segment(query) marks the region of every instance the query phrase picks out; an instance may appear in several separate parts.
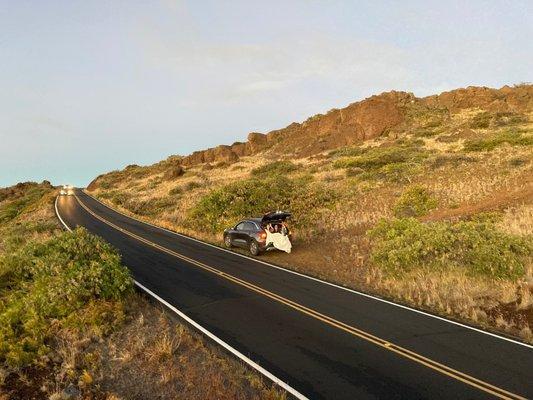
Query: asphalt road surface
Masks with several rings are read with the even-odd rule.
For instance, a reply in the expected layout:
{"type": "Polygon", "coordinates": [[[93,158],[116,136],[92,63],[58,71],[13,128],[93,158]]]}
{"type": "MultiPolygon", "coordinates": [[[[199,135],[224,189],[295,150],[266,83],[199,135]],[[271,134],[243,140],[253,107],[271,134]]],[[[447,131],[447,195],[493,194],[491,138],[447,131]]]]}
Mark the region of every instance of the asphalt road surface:
{"type": "Polygon", "coordinates": [[[75,196],[60,196],[57,201],[58,213],[69,227],[82,226],[105,239],[120,251],[135,280],[302,394],[310,398],[347,399],[428,399],[533,398],[533,347],[522,344],[391,304],[256,261],[135,220],[118,213],[78,190],[75,196]]]}

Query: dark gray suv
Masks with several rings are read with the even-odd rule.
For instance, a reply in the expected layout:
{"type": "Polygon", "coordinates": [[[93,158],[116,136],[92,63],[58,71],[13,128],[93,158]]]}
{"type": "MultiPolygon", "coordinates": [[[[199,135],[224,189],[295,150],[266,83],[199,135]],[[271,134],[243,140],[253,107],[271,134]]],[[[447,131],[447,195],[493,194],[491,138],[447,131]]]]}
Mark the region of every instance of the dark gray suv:
{"type": "MultiPolygon", "coordinates": [[[[252,255],[257,255],[262,252],[274,249],[271,243],[266,244],[266,239],[267,235],[265,231],[267,225],[270,224],[275,227],[279,225],[291,216],[289,212],[270,212],[259,218],[250,218],[241,221],[234,226],[225,230],[223,236],[225,246],[229,248],[234,246],[248,249],[252,255]]],[[[289,231],[289,239],[291,236],[289,231]]]]}

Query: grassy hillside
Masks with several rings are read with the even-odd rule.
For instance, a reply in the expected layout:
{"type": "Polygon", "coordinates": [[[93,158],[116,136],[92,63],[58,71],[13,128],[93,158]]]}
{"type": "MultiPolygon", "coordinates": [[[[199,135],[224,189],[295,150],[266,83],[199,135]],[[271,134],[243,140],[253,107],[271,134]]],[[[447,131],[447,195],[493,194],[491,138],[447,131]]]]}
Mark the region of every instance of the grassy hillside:
{"type": "MultiPolygon", "coordinates": [[[[520,93],[522,111],[505,112],[461,97],[461,106],[429,107],[412,102],[402,106],[405,113],[403,123],[378,137],[299,158],[269,151],[222,162],[185,165],[177,155],[149,167],[132,166],[100,176],[90,187],[92,193],[113,206],[140,218],[221,245],[222,229],[245,217],[256,216],[273,209],[290,210],[293,214],[294,249],[290,255],[272,252],[262,255],[262,259],[343,284],[476,324],[521,336],[525,340],[532,341],[533,311],[532,285],[533,185],[532,163],[533,125],[530,95],[520,93]]],[[[318,134],[308,136],[307,141],[321,141],[318,134]]]]}
{"type": "Polygon", "coordinates": [[[102,240],[82,229],[67,233],[61,230],[53,211],[53,204],[57,191],[47,182],[41,184],[27,183],[0,190],[0,399],[62,398],[111,399],[128,398],[193,399],[216,398],[285,398],[284,394],[263,381],[260,377],[207,343],[198,335],[172,320],[161,310],[133,292],[132,280],[127,269],[121,263],[119,254],[102,240]]]}

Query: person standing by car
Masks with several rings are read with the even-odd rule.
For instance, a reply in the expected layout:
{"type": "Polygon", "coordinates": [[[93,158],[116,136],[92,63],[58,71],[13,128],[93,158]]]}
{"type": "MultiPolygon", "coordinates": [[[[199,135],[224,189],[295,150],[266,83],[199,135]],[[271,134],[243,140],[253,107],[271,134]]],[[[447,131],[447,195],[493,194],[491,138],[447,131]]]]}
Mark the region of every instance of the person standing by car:
{"type": "Polygon", "coordinates": [[[282,221],[281,224],[281,232],[284,236],[288,236],[289,232],[288,226],[287,225],[285,221],[282,221]]]}

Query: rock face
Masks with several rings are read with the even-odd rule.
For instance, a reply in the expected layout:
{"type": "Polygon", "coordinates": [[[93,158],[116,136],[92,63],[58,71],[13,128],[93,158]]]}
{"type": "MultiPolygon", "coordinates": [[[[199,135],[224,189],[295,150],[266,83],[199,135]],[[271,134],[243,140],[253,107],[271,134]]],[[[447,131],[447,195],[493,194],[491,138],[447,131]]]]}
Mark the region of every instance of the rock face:
{"type": "Polygon", "coordinates": [[[377,137],[397,128],[405,121],[407,110],[413,104],[423,107],[445,109],[451,114],[467,108],[478,108],[495,112],[522,112],[533,109],[533,85],[520,85],[515,87],[504,86],[500,89],[481,87],[468,87],[418,99],[411,93],[392,91],[373,96],[340,109],[334,109],[325,114],[318,114],[301,123],[293,123],[285,128],[272,131],[266,134],[255,132],[250,133],[245,143],[237,142],[229,146],[222,145],[202,151],[196,151],[182,160],[182,164],[187,166],[204,163],[235,162],[239,157],[252,155],[267,151],[273,154],[300,157],[310,156],[324,151],[352,144],[377,137]]]}
{"type": "Polygon", "coordinates": [[[505,86],[500,89],[496,89],[484,87],[475,87],[471,86],[423,98],[422,100],[426,105],[446,108],[453,113],[468,108],[478,108],[495,112],[522,112],[533,109],[533,85],[527,85],[525,84],[514,87],[505,86]]]}
{"type": "Polygon", "coordinates": [[[345,108],[339,110],[335,109],[324,115],[317,115],[300,124],[294,123],[284,129],[267,133],[267,143],[272,152],[283,154],[289,154],[300,157],[309,156],[327,150],[351,144],[368,139],[374,138],[399,125],[404,121],[404,105],[416,100],[412,94],[403,92],[387,92],[352,104],[345,108]]]}
{"type": "Polygon", "coordinates": [[[232,149],[232,146],[224,145],[219,145],[219,146],[202,151],[198,151],[194,152],[190,155],[183,158],[182,160],[182,164],[188,166],[202,163],[223,162],[229,162],[229,163],[237,161],[239,158],[238,154],[232,149]]]}
{"type": "Polygon", "coordinates": [[[395,91],[374,96],[360,102],[354,103],[343,109],[330,111],[325,115],[318,115],[310,118],[302,123],[293,123],[283,129],[272,131],[266,134],[255,132],[250,133],[245,143],[237,142],[229,146],[220,146],[201,151],[196,151],[182,160],[182,164],[188,166],[204,163],[223,162],[236,162],[240,157],[257,154],[267,150],[281,154],[292,154],[298,156],[307,156],[329,149],[354,143],[363,140],[376,137],[382,134],[387,130],[401,124],[404,119],[403,106],[410,101],[414,101],[415,97],[409,93],[395,91]]]}
{"type": "Polygon", "coordinates": [[[178,178],[184,175],[185,171],[183,167],[181,166],[172,166],[164,172],[163,177],[164,180],[173,180],[178,178]]]}
{"type": "MultiPolygon", "coordinates": [[[[168,180],[179,176],[179,168],[201,164],[232,163],[238,161],[240,157],[264,153],[269,153],[275,156],[307,157],[321,152],[367,140],[386,134],[396,134],[406,127],[404,123],[409,123],[409,112],[415,110],[443,110],[450,115],[464,109],[475,108],[493,112],[531,112],[533,108],[533,85],[524,84],[513,87],[505,86],[500,89],[481,87],[468,87],[422,98],[415,97],[412,93],[392,91],[373,96],[340,109],[334,109],[324,114],[318,114],[301,123],[293,123],[282,129],[270,131],[266,134],[255,132],[248,133],[247,142],[236,142],[231,145],[222,145],[202,151],[197,151],[185,157],[172,156],[157,164],[168,173],[168,180]]],[[[91,190],[98,187],[98,177],[87,188],[91,190]]]]}

